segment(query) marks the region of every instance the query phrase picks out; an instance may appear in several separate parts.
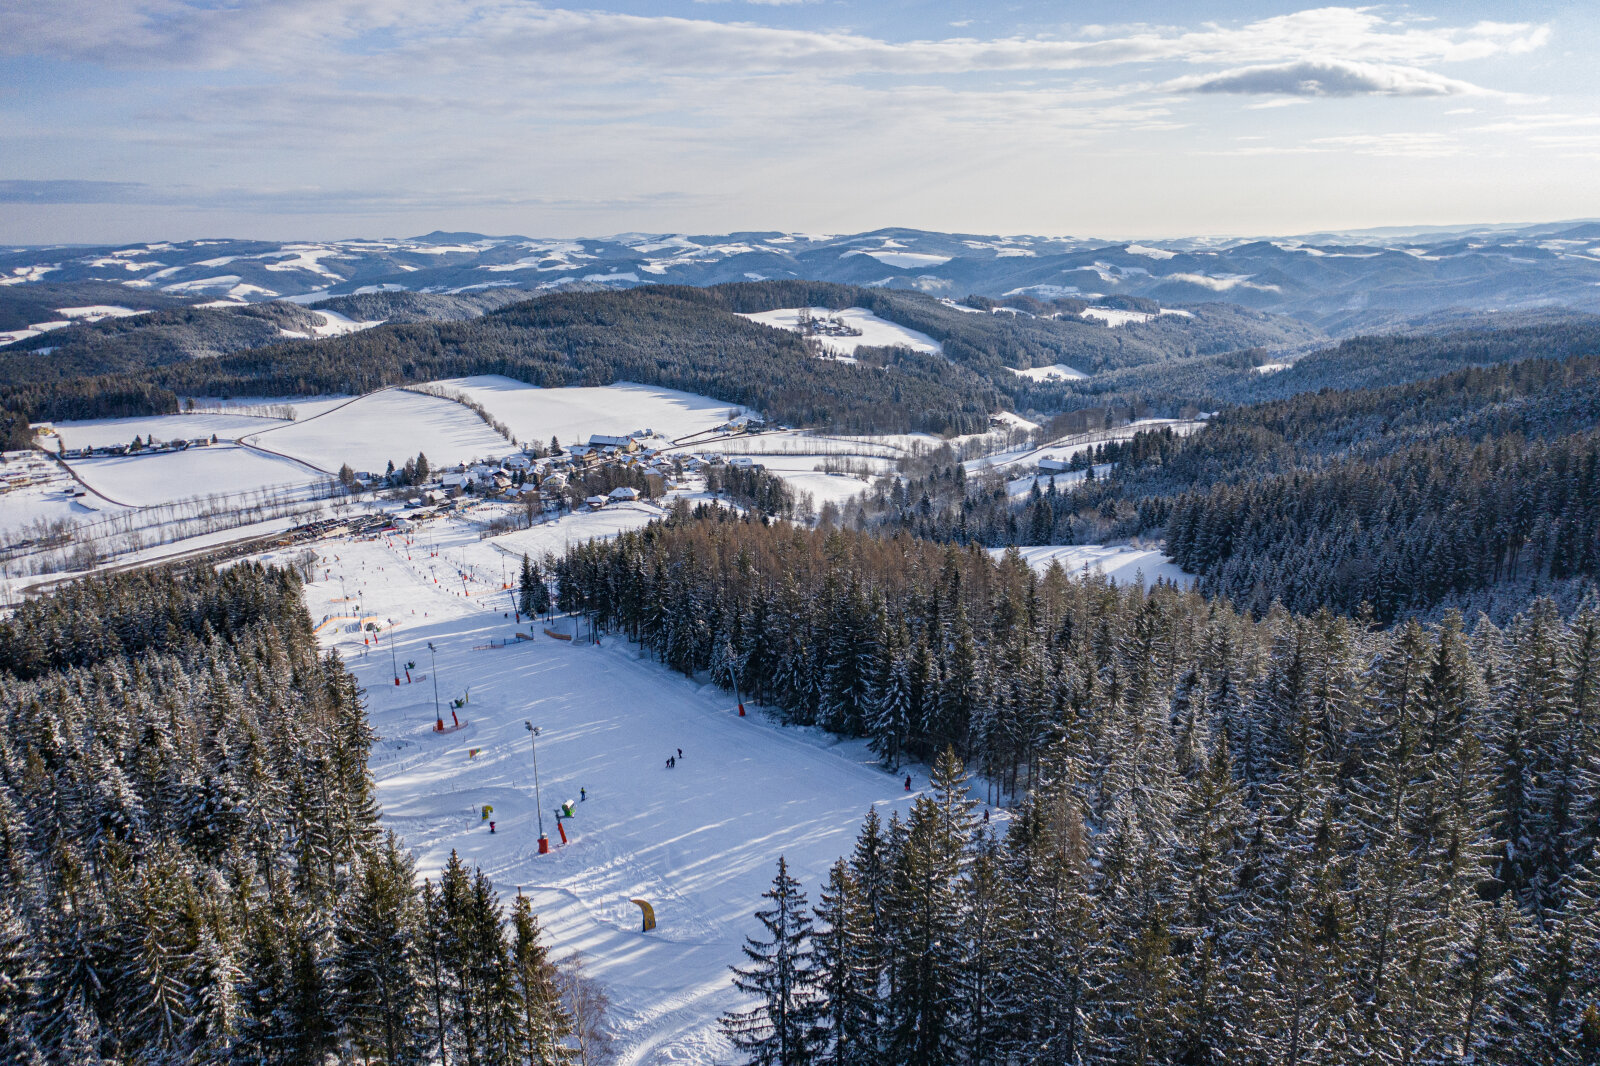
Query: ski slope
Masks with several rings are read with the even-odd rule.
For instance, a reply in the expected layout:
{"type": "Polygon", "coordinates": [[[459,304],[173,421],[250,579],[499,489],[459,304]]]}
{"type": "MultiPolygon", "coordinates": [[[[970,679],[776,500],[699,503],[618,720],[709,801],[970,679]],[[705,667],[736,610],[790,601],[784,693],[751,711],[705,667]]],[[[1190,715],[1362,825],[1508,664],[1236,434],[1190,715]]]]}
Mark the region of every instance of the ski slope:
{"type": "Polygon", "coordinates": [[[433,532],[439,556],[428,554],[427,538],[323,544],[324,568],[305,591],[314,622],[330,614],[393,619],[393,655],[432,677],[396,687],[387,639],[375,649],[331,622],[321,639],[342,654],[364,686],[376,740],[371,759],[384,819],[417,852],[419,875],[435,878],[453,849],[488,873],[504,901],[521,889],[530,896],[557,958],[581,951],[589,973],[605,985],[622,1066],[733,1060],[716,1024],[722,1012],[745,1004],[728,979],[745,937],[760,931],[753,916],[783,854],[813,900],[831,862],[849,851],[867,808],[904,811],[916,794],[875,766],[863,745],[774,725],[757,710],[740,719],[733,698],[640,658],[637,649],[611,636],[600,647],[555,640],[524,622],[536,639],[497,649],[473,650],[516,631],[487,546],[456,522],[433,532]],[[446,702],[471,690],[460,732],[434,734],[434,680],[446,702]],[[539,789],[552,853],[541,856],[527,719],[538,725],[539,789]],[[560,802],[578,797],[587,788],[562,846],[553,813],[560,802]],[[644,935],[632,898],[647,898],[655,908],[659,929],[644,935]],[[493,805],[494,835],[480,815],[484,804],[493,805]],[[670,771],[664,761],[682,747],[683,759],[670,771]],[[439,649],[430,667],[429,641],[439,649]]]}

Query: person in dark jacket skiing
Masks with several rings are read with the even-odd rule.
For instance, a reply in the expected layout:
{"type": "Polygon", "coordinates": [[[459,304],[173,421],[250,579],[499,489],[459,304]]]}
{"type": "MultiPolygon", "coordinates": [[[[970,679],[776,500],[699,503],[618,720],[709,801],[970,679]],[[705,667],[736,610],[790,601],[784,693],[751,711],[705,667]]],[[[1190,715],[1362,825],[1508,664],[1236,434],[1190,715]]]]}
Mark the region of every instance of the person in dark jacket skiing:
{"type": "Polygon", "coordinates": [[[904,786],[906,791],[910,791],[911,789],[912,780],[911,775],[908,774],[905,779],[904,786]]]}

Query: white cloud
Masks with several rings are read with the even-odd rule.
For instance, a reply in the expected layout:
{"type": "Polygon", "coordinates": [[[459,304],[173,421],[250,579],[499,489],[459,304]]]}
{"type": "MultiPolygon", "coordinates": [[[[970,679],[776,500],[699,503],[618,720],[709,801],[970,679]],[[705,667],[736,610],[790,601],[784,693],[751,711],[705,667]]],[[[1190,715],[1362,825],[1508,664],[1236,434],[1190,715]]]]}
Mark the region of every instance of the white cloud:
{"type": "Polygon", "coordinates": [[[1367,95],[1394,96],[1431,96],[1484,95],[1486,91],[1469,83],[1413,67],[1324,59],[1245,67],[1212,74],[1173,79],[1163,87],[1172,91],[1264,95],[1281,95],[1301,98],[1367,95]]]}
{"type": "Polygon", "coordinates": [[[1366,155],[1405,157],[1441,157],[1459,155],[1463,149],[1454,137],[1448,134],[1425,132],[1375,134],[1367,133],[1315,138],[1309,143],[1314,147],[1323,147],[1334,150],[1344,150],[1366,155]]]}
{"type": "Polygon", "coordinates": [[[110,6],[98,0],[57,0],[0,7],[0,52],[133,66],[208,68],[289,64],[304,70],[309,52],[343,51],[349,59],[402,54],[414,60],[466,51],[464,58],[491,66],[510,57],[525,65],[548,60],[564,68],[585,65],[590,76],[639,64],[657,72],[741,73],[827,63],[833,72],[932,73],[1016,70],[1068,70],[1162,61],[1208,64],[1253,64],[1336,57],[1379,63],[1451,62],[1532,51],[1548,40],[1548,28],[1525,23],[1482,23],[1457,28],[1386,21],[1368,8],[1320,8],[1229,27],[1180,30],[1164,27],[1117,27],[1104,36],[967,38],[894,42],[845,31],[802,30],[708,20],[565,10],[510,0],[241,0],[223,9],[197,0],[128,0],[110,6]]]}

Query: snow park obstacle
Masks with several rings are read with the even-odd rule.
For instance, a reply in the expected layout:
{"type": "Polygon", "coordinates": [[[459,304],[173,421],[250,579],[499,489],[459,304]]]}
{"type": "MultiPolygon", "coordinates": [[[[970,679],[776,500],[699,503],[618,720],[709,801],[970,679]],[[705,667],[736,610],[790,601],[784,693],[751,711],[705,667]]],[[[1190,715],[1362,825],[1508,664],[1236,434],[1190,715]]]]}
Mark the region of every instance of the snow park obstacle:
{"type": "Polygon", "coordinates": [[[629,900],[641,909],[642,917],[642,927],[641,932],[648,932],[656,929],[656,921],[653,907],[649,902],[642,899],[629,900]]]}

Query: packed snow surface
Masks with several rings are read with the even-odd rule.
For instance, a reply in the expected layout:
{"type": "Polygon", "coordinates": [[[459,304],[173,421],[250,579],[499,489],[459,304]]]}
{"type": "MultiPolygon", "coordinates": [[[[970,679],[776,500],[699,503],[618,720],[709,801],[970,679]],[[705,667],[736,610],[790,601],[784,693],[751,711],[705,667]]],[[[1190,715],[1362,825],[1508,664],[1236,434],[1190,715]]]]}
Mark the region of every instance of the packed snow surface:
{"type": "Polygon", "coordinates": [[[452,401],[392,387],[369,394],[318,415],[248,437],[246,443],[306,462],[322,471],[337,472],[347,462],[355,471],[383,472],[391,459],[398,466],[422,451],[435,469],[481,457],[501,457],[514,449],[510,442],[488,427],[474,411],[452,401]]]}
{"type": "Polygon", "coordinates": [[[1053,380],[1076,380],[1085,379],[1087,375],[1065,364],[1059,364],[1022,370],[1006,367],[1010,372],[1037,382],[1053,380]]]}
{"type": "Polygon", "coordinates": [[[194,497],[231,494],[270,488],[299,488],[324,480],[321,474],[301,463],[230,444],[222,444],[179,452],[95,458],[69,461],[72,470],[89,487],[114,502],[137,507],[152,506],[194,497]]]}
{"type": "MultiPolygon", "coordinates": [[[[1068,545],[1024,547],[1018,550],[1034,570],[1045,571],[1056,561],[1070,574],[1081,572],[1086,567],[1092,572],[1100,572],[1115,584],[1126,585],[1136,582],[1141,575],[1146,589],[1159,578],[1185,585],[1190,584],[1196,579],[1159,551],[1124,546],[1068,545]]],[[[989,549],[996,559],[1004,554],[1005,549],[989,549]]]]}
{"type": "Polygon", "coordinates": [[[553,435],[565,443],[586,441],[591,434],[626,435],[638,430],[651,429],[659,436],[674,439],[713,428],[727,422],[731,412],[745,413],[744,407],[687,392],[623,382],[605,386],[544,389],[506,377],[487,375],[437,381],[432,384],[460,393],[484,407],[520,439],[547,443],[553,435]]]}
{"type": "Polygon", "coordinates": [[[366,689],[368,713],[377,736],[371,758],[384,819],[418,855],[418,875],[435,879],[452,851],[490,875],[503,901],[527,893],[557,959],[579,952],[611,998],[609,1016],[621,1065],[732,1062],[732,1051],[716,1029],[720,1013],[748,1005],[729,982],[745,937],[761,931],[753,916],[782,856],[813,900],[831,862],[849,851],[867,809],[904,813],[927,780],[918,769],[912,792],[876,766],[863,745],[778,726],[754,707],[741,719],[731,696],[668,671],[613,636],[598,646],[546,637],[543,624],[506,618],[510,594],[500,591],[502,556],[459,522],[404,540],[324,544],[322,570],[305,591],[313,621],[352,613],[341,597],[340,577],[365,616],[394,621],[392,660],[387,635],[371,650],[336,620],[322,631],[325,645],[338,648],[366,689]],[[457,733],[435,734],[434,681],[453,725],[449,701],[469,694],[457,733]],[[544,831],[553,850],[538,855],[539,820],[532,760],[536,743],[544,831]],[[429,680],[395,686],[392,662],[410,662],[429,680]],[[653,905],[659,927],[643,934],[635,898],[653,905]],[[554,811],[567,799],[576,805],[561,842],[554,811]],[[534,639],[491,648],[520,629],[534,639]],[[664,764],[682,748],[676,768],[664,764]]]}
{"type": "MultiPolygon", "coordinates": [[[[862,332],[860,336],[834,336],[820,335],[816,337],[823,347],[838,354],[852,357],[858,347],[902,347],[926,353],[941,353],[942,348],[939,342],[925,334],[882,319],[867,309],[856,307],[836,311],[814,306],[808,310],[812,318],[820,320],[835,318],[862,332]]],[[[740,316],[762,324],[798,332],[801,308],[785,308],[740,316]]]]}

